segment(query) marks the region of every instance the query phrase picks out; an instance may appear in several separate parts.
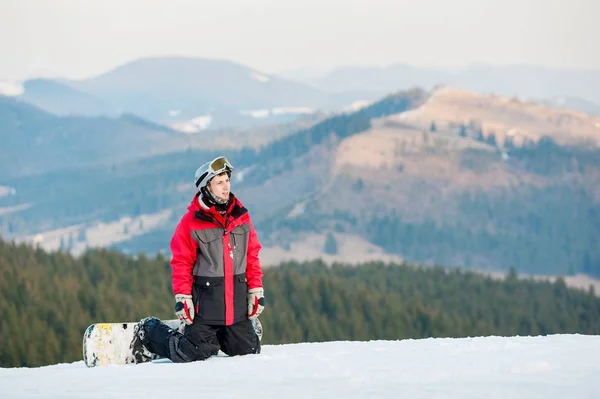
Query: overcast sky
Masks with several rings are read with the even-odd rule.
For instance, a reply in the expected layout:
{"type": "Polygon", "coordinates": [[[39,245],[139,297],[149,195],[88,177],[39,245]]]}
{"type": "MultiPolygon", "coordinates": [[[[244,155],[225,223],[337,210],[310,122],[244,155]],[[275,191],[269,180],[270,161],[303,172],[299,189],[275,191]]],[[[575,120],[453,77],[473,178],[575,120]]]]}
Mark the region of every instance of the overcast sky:
{"type": "Polygon", "coordinates": [[[496,64],[530,64],[554,67],[580,67],[600,70],[600,0],[367,0],[225,0],[213,1],[191,0],[0,0],[0,80],[16,80],[39,76],[56,76],[82,78],[105,72],[123,63],[145,56],[178,55],[226,59],[242,63],[267,74],[307,67],[326,69],[347,65],[382,66],[394,63],[405,63],[417,66],[452,67],[477,62],[496,64]]]}

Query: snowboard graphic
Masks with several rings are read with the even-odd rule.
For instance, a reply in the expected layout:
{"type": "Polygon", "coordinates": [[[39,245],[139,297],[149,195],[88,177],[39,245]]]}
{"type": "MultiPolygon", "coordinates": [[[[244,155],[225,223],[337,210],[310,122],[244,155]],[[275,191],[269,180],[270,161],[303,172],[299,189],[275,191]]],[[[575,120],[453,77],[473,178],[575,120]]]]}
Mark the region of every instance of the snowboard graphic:
{"type": "MultiPolygon", "coordinates": [[[[134,336],[134,328],[138,322],[130,322],[126,323],[98,323],[90,325],[86,330],[83,337],[83,360],[87,367],[94,367],[112,365],[122,365],[135,363],[132,351],[130,345],[134,336]]],[[[177,318],[172,320],[163,320],[164,323],[169,325],[173,329],[183,332],[183,326],[177,318]]],[[[157,359],[160,357],[155,357],[146,361],[157,359]]]]}

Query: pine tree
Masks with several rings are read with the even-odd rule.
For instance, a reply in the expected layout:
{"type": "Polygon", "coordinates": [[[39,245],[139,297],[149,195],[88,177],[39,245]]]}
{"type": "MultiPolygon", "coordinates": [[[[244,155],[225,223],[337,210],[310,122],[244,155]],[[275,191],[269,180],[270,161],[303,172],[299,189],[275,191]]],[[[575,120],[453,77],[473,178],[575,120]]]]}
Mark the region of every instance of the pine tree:
{"type": "Polygon", "coordinates": [[[327,232],[326,238],[324,246],[324,251],[326,254],[335,255],[338,253],[337,241],[331,232],[327,232]]]}

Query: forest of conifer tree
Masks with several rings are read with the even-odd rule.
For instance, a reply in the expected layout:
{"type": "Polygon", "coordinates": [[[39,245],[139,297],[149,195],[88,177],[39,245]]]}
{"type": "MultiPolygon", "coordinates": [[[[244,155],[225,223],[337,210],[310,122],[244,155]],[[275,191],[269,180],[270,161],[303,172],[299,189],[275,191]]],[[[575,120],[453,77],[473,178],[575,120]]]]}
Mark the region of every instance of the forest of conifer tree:
{"type": "MultiPolygon", "coordinates": [[[[342,265],[329,266],[319,261],[301,263],[287,263],[265,270],[264,281],[267,304],[261,319],[264,329],[263,345],[338,340],[363,340],[492,335],[536,335],[564,333],[600,334],[600,300],[592,289],[585,291],[569,289],[561,278],[554,283],[520,279],[514,271],[503,280],[496,280],[471,272],[405,264],[368,263],[357,267],[342,265]]],[[[165,257],[126,256],[110,250],[91,250],[79,258],[60,252],[48,253],[30,246],[0,241],[0,343],[0,367],[29,367],[81,360],[81,338],[86,327],[91,323],[133,321],[150,315],[170,319],[174,318],[169,263],[165,257]]]]}

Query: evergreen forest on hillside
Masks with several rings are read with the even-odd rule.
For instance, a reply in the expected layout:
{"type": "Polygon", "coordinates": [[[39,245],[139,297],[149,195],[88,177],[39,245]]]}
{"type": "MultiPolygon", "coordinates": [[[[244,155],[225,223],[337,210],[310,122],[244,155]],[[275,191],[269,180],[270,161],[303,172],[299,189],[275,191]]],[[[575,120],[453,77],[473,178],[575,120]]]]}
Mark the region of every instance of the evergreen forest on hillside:
{"type": "MultiPolygon", "coordinates": [[[[267,304],[261,320],[264,328],[263,344],[275,344],[340,340],[363,340],[492,335],[536,335],[564,333],[600,334],[600,300],[591,288],[587,291],[570,290],[560,278],[555,283],[521,280],[514,271],[503,280],[496,280],[466,271],[403,264],[392,265],[375,262],[356,267],[337,265],[330,267],[317,261],[308,263],[288,263],[265,270],[264,282],[267,304]]],[[[0,241],[0,342],[0,367],[29,367],[81,360],[81,341],[84,330],[91,323],[105,321],[134,321],[150,315],[169,319],[174,318],[168,259],[160,255],[153,259],[143,256],[129,257],[107,249],[89,251],[78,259],[62,252],[48,253],[38,248],[0,241]]]]}

